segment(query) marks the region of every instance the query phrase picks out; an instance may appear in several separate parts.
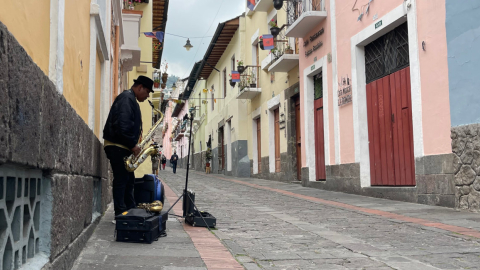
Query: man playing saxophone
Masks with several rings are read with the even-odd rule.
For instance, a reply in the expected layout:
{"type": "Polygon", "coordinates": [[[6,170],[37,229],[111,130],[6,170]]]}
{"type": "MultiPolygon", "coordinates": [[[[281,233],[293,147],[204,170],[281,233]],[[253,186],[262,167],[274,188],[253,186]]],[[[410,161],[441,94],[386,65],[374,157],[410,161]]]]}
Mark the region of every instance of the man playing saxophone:
{"type": "Polygon", "coordinates": [[[138,102],[144,102],[152,91],[153,82],[150,78],[143,76],[139,76],[134,82],[132,87],[118,95],[111,108],[103,131],[104,145],[104,149],[113,171],[113,196],[115,216],[135,207],[134,192],[133,194],[135,176],[133,172],[127,171],[124,161],[126,157],[129,157],[132,153],[136,156],[140,153],[141,149],[137,144],[141,136],[142,130],[142,121],[140,108],[138,102]]]}

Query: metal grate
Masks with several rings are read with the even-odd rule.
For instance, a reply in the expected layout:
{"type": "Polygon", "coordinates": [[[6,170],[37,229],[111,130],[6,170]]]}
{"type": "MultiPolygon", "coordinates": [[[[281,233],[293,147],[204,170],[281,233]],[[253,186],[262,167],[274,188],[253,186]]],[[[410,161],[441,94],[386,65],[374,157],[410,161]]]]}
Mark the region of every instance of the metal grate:
{"type": "Polygon", "coordinates": [[[408,31],[407,22],[404,23],[378,39],[365,46],[366,80],[367,84],[378,79],[393,73],[408,66],[409,66],[408,35],[408,31]]]}
{"type": "Polygon", "coordinates": [[[0,168],[0,198],[0,269],[9,270],[18,269],[23,265],[27,263],[38,264],[44,265],[47,261],[44,256],[38,256],[40,251],[45,251],[46,246],[41,246],[50,241],[45,237],[41,238],[45,231],[49,229],[41,221],[43,216],[50,215],[44,211],[46,202],[42,199],[44,196],[44,187],[45,183],[40,170],[27,170],[21,167],[2,165],[0,168]]]}

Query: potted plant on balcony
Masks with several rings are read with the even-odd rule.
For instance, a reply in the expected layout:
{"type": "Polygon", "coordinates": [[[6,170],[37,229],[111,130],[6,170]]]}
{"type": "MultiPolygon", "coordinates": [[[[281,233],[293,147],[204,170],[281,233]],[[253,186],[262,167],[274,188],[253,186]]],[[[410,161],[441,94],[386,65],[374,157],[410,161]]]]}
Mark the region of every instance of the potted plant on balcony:
{"type": "Polygon", "coordinates": [[[293,50],[289,44],[287,43],[286,49],[285,50],[285,54],[293,54],[293,50]]]}
{"type": "Polygon", "coordinates": [[[278,49],[275,45],[270,51],[271,53],[275,55],[278,51],[278,49]]]}
{"type": "Polygon", "coordinates": [[[237,60],[237,72],[238,70],[240,74],[244,72],[245,69],[244,64],[242,60],[237,60]]]}
{"type": "Polygon", "coordinates": [[[154,83],[154,88],[159,88],[160,86],[160,79],[159,78],[155,78],[154,83]]]}
{"type": "Polygon", "coordinates": [[[259,38],[259,43],[260,49],[264,50],[263,39],[263,38],[261,35],[259,38]]]}
{"type": "Polygon", "coordinates": [[[168,78],[168,72],[167,74],[168,67],[168,63],[166,62],[165,61],[162,65],[163,72],[162,77],[162,82],[165,83],[167,82],[168,78]]]}
{"type": "Polygon", "coordinates": [[[270,30],[271,34],[275,37],[280,33],[280,29],[277,24],[275,20],[273,19],[269,22],[270,30]]]}

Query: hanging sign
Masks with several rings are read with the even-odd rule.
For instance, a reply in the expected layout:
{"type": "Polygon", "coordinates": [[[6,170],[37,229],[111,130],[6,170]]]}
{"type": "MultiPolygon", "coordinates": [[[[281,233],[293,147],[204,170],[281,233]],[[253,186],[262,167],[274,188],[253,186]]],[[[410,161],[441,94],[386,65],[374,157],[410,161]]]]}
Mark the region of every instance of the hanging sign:
{"type": "Polygon", "coordinates": [[[240,82],[240,73],[237,71],[232,71],[232,76],[231,74],[232,82],[240,82]]]}
{"type": "Polygon", "coordinates": [[[270,50],[274,48],[274,40],[273,35],[263,35],[263,42],[264,50],[270,50]]]}
{"type": "Polygon", "coordinates": [[[351,87],[349,76],[348,78],[348,74],[346,78],[343,78],[342,76],[341,83],[339,83],[339,90],[337,91],[338,99],[338,106],[342,106],[348,104],[352,102],[352,85],[351,87]]]}
{"type": "Polygon", "coordinates": [[[252,11],[254,10],[255,4],[256,6],[255,0],[248,0],[247,3],[247,7],[252,11]]]}

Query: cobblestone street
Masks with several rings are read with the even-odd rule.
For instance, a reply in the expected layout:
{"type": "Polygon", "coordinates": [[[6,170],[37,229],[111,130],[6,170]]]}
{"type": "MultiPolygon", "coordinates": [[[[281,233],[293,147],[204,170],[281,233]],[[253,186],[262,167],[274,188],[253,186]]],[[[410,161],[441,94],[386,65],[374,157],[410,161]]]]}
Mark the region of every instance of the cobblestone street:
{"type": "MultiPolygon", "coordinates": [[[[217,219],[217,228],[214,233],[246,269],[459,269],[480,269],[479,217],[476,213],[461,212],[446,208],[399,202],[301,187],[300,185],[255,179],[242,179],[213,174],[207,175],[196,172],[190,172],[189,188],[195,191],[197,204],[200,210],[212,213],[217,219]]],[[[160,172],[160,176],[165,183],[179,195],[184,188],[185,170],[179,170],[175,176],[169,170],[160,172]]]]}

